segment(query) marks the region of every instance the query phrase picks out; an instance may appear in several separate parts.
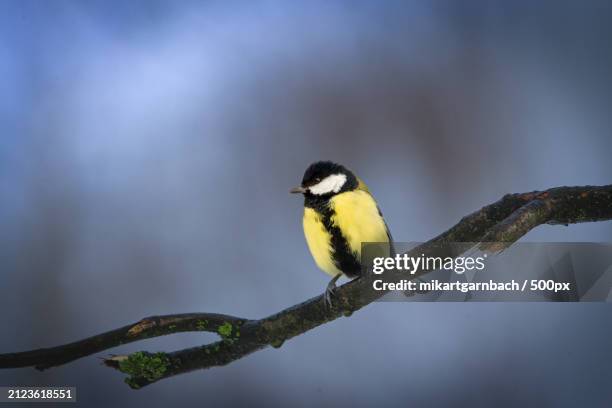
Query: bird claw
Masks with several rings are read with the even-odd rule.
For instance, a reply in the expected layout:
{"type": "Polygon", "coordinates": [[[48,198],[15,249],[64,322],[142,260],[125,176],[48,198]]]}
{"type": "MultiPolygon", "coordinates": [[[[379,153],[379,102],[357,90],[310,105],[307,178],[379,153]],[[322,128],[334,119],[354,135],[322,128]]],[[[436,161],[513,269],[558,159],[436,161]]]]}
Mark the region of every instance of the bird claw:
{"type": "Polygon", "coordinates": [[[325,303],[327,307],[331,308],[332,306],[332,298],[336,296],[335,295],[336,287],[335,282],[330,282],[326,289],[324,296],[325,303]]]}

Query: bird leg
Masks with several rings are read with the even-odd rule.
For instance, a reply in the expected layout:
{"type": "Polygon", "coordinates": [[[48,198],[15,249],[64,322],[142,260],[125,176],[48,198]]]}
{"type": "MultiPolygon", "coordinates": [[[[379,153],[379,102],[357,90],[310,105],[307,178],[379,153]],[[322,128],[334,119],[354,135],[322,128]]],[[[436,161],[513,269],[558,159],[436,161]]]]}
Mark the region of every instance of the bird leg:
{"type": "Polygon", "coordinates": [[[339,274],[334,277],[331,280],[328,284],[324,295],[325,302],[327,306],[331,308],[332,304],[332,297],[335,296],[336,284],[337,280],[343,275],[339,274]]]}

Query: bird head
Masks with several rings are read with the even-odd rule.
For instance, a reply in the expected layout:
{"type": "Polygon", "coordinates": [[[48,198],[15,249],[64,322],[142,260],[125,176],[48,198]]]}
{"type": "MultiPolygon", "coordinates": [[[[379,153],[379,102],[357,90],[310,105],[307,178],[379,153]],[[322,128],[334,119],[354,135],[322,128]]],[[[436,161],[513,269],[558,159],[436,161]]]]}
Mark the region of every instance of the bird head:
{"type": "Polygon", "coordinates": [[[326,198],[342,192],[349,191],[356,189],[359,183],[357,177],[348,169],[341,165],[330,161],[320,161],[312,164],[306,169],[300,186],[290,190],[291,193],[300,193],[307,197],[317,197],[326,198]]]}

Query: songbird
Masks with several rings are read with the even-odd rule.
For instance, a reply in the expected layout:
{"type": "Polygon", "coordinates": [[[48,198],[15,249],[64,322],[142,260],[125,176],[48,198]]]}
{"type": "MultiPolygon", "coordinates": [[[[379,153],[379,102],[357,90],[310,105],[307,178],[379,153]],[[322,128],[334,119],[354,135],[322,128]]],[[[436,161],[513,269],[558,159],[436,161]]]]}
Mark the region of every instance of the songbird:
{"type": "Polygon", "coordinates": [[[308,247],[318,267],[332,277],[325,291],[325,301],[330,307],[337,280],[343,275],[349,278],[358,278],[362,275],[361,258],[362,242],[387,243],[388,256],[394,256],[393,240],[388,227],[376,202],[364,182],[342,165],[328,161],[319,161],[310,165],[305,172],[300,186],[292,189],[290,193],[302,193],[304,198],[303,228],[308,247]]]}

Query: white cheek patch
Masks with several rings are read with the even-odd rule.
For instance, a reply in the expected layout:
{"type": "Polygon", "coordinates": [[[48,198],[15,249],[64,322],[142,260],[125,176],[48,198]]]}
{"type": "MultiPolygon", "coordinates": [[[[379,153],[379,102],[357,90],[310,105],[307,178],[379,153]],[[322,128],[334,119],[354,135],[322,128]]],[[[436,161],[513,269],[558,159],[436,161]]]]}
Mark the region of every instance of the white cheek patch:
{"type": "Polygon", "coordinates": [[[347,176],[344,174],[335,174],[329,176],[325,178],[317,184],[308,188],[310,192],[315,195],[323,195],[331,193],[337,193],[341,190],[347,179],[347,176]]]}

